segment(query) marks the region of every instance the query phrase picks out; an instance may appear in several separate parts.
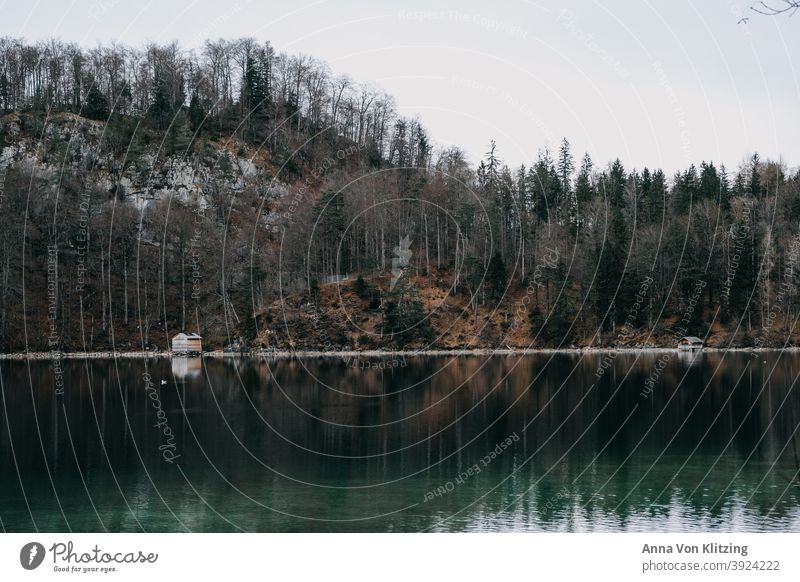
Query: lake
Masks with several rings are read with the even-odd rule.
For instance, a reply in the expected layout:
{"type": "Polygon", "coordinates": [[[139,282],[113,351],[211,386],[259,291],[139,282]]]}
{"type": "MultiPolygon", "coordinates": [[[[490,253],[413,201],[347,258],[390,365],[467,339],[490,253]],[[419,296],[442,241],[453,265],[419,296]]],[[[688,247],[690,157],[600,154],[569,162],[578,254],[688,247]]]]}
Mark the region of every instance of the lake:
{"type": "Polygon", "coordinates": [[[671,351],[609,354],[556,353],[518,356],[281,359],[176,359],[64,360],[57,372],[49,361],[1,361],[0,468],[0,525],[4,531],[220,532],[359,531],[397,532],[430,531],[800,531],[799,400],[794,386],[800,371],[800,355],[793,353],[706,352],[690,355],[671,351]]]}

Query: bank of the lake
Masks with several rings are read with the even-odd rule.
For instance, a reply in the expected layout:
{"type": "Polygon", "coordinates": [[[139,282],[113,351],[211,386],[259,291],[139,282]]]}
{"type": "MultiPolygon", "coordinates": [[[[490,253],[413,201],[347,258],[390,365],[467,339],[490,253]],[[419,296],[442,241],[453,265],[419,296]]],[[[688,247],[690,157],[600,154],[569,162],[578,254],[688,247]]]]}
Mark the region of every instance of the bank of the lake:
{"type": "MultiPolygon", "coordinates": [[[[305,358],[412,357],[425,356],[429,357],[450,356],[512,356],[544,354],[666,353],[686,353],[677,348],[655,347],[593,347],[589,348],[485,349],[466,348],[462,349],[418,350],[353,350],[333,351],[311,350],[261,350],[239,351],[207,350],[193,356],[207,358],[305,358]]],[[[0,360],[42,360],[63,359],[130,359],[187,357],[186,354],[166,351],[147,351],[45,352],[29,352],[0,353],[0,360]]],[[[706,347],[689,353],[707,353],[730,352],[739,353],[800,352],[800,346],[793,346],[756,348],[748,347],[706,347]]]]}

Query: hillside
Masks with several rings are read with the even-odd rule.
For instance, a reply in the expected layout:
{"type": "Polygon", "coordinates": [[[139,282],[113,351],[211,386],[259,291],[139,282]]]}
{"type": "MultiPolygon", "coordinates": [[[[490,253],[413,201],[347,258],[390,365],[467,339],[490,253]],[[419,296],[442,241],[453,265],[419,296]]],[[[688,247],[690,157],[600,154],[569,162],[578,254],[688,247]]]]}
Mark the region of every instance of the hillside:
{"type": "Polygon", "coordinates": [[[508,168],[494,142],[476,168],[458,148],[437,148],[419,121],[399,116],[390,97],[375,88],[331,76],[323,62],[278,53],[249,39],[208,43],[202,54],[186,53],[174,45],[137,50],[103,47],[92,53],[58,42],[36,45],[5,39],[0,44],[0,286],[0,351],[166,349],[170,336],[181,330],[200,332],[211,349],[238,342],[258,347],[306,349],[609,346],[673,346],[678,335],[706,336],[710,345],[777,346],[796,342],[800,193],[800,176],[782,164],[752,156],[734,172],[706,160],[670,177],[657,168],[625,169],[617,159],[600,168],[587,153],[577,161],[566,138],[555,154],[543,149],[528,167],[508,168]]]}

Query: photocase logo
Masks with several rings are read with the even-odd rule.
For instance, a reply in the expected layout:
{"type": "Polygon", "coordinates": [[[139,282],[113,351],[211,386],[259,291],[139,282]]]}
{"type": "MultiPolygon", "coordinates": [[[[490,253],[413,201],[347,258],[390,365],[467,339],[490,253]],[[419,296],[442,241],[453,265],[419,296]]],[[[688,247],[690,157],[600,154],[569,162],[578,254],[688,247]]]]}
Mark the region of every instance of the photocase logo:
{"type": "Polygon", "coordinates": [[[42,544],[35,542],[30,542],[23,546],[20,552],[20,562],[23,568],[27,570],[33,570],[40,566],[45,557],[45,549],[42,544]]]}
{"type": "Polygon", "coordinates": [[[390,289],[392,291],[404,273],[404,267],[408,266],[412,255],[410,248],[411,243],[410,238],[407,234],[403,239],[400,240],[400,244],[394,248],[394,256],[392,259],[392,277],[390,283],[390,289]]]}

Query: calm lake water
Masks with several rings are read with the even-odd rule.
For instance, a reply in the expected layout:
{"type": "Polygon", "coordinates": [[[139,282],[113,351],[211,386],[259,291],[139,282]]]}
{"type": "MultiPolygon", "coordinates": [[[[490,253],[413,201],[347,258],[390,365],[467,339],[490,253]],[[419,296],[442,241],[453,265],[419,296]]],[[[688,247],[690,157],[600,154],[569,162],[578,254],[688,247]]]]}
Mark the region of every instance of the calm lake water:
{"type": "Polygon", "coordinates": [[[10,531],[800,531],[799,446],[800,400],[794,387],[800,370],[798,354],[711,353],[690,356],[674,353],[468,357],[413,357],[399,363],[390,359],[226,360],[70,360],[63,362],[64,396],[56,395],[56,377],[50,362],[0,362],[0,527],[10,531]]]}

